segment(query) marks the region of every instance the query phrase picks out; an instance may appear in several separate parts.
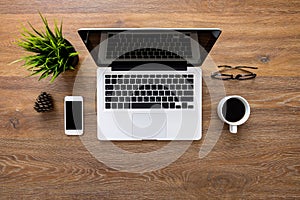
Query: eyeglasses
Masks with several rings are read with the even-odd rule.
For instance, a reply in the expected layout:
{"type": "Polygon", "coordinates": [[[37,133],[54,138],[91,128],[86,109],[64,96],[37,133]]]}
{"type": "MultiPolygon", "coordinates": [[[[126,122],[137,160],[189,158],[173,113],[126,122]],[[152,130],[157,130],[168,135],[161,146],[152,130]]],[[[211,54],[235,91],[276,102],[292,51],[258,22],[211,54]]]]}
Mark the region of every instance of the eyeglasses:
{"type": "Polygon", "coordinates": [[[228,80],[232,79],[239,80],[245,80],[252,79],[256,77],[256,74],[250,71],[246,70],[247,69],[258,69],[257,67],[243,66],[236,66],[234,67],[226,65],[220,65],[222,66],[218,66],[218,68],[224,68],[219,71],[215,72],[212,73],[211,76],[213,78],[221,80],[228,80]],[[235,69],[239,70],[243,72],[242,74],[238,74],[234,76],[235,75],[231,74],[223,73],[232,70],[233,70],[235,69]]]}

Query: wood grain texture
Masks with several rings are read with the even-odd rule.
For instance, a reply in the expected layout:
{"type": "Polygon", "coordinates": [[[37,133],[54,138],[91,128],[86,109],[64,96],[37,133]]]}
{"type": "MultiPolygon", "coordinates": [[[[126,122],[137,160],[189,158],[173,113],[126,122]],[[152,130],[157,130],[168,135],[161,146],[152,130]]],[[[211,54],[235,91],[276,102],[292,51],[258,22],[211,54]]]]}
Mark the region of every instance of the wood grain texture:
{"type": "MultiPolygon", "coordinates": [[[[155,1],[121,0],[91,1],[87,0],[61,1],[0,0],[0,186],[0,199],[216,199],[276,199],[281,198],[300,199],[300,60],[300,2],[296,0],[287,1],[277,0],[256,1],[238,0],[177,0],[155,1]],[[225,124],[221,135],[211,152],[205,158],[199,159],[199,152],[206,136],[217,99],[210,100],[212,93],[218,93],[218,88],[209,91],[204,81],[203,96],[203,139],[192,143],[187,150],[178,160],[159,170],[143,173],[135,173],[121,172],[108,167],[92,156],[78,137],[68,137],[63,134],[63,97],[72,94],[75,77],[80,71],[66,72],[52,84],[45,80],[38,82],[36,77],[25,77],[29,73],[18,64],[7,65],[11,62],[26,54],[13,43],[20,37],[20,29],[29,21],[38,27],[43,26],[37,13],[39,9],[51,22],[55,19],[64,21],[64,34],[80,53],[80,69],[88,66],[92,69],[94,65],[77,33],[77,28],[88,27],[219,27],[224,31],[209,56],[216,64],[251,65],[259,67],[255,72],[259,75],[253,80],[240,82],[232,81],[223,82],[227,95],[236,94],[243,96],[249,101],[252,111],[250,119],[240,128],[237,135],[229,134],[225,124]],[[32,107],[35,99],[42,90],[53,94],[56,109],[51,113],[40,114],[35,112],[32,107]]],[[[130,152],[142,153],[154,151],[166,146],[168,142],[148,142],[113,142],[116,146],[130,152]]],[[[85,72],[86,80],[81,87],[86,88],[92,85],[87,102],[93,102],[94,70],[85,72]]],[[[213,68],[209,68],[210,63],[204,63],[204,77],[209,81],[209,75],[213,68]]],[[[94,115],[94,103],[85,104],[88,116],[94,115]]],[[[212,140],[205,141],[212,144],[212,140]]]]}

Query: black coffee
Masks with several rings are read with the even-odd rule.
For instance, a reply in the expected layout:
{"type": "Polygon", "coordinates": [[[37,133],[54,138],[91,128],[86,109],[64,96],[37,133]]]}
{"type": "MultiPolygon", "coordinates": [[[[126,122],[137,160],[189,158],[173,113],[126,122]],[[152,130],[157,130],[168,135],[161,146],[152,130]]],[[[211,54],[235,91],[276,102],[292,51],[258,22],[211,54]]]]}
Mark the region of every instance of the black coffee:
{"type": "Polygon", "coordinates": [[[245,108],[244,103],[240,100],[236,98],[229,98],[224,104],[222,109],[222,113],[226,120],[230,122],[236,122],[240,120],[244,117],[245,113],[245,108]]]}

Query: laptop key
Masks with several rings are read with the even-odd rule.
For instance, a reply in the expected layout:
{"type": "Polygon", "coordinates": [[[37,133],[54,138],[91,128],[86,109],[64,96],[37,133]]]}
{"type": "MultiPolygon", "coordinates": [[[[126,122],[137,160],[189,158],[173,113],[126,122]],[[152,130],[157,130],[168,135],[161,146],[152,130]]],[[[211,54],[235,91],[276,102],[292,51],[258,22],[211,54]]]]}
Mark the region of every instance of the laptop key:
{"type": "Polygon", "coordinates": [[[118,97],[111,97],[111,102],[118,102],[118,97]]]}
{"type": "Polygon", "coordinates": [[[184,91],[184,95],[188,96],[192,96],[193,95],[193,91],[184,91]]]}
{"type": "Polygon", "coordinates": [[[120,85],[115,85],[114,88],[116,90],[120,90],[120,85]]]}
{"type": "Polygon", "coordinates": [[[193,102],[193,96],[187,96],[189,97],[185,96],[182,96],[181,99],[182,102],[193,102]]]}
{"type": "Polygon", "coordinates": [[[121,91],[116,91],[116,96],[121,96],[121,91]]]}
{"type": "Polygon", "coordinates": [[[107,90],[113,90],[113,85],[106,85],[105,88],[107,90]]]}
{"type": "Polygon", "coordinates": [[[183,95],[183,91],[179,90],[181,91],[177,91],[177,96],[182,96],[183,95]]]}
{"type": "Polygon", "coordinates": [[[137,101],[137,97],[131,97],[131,102],[136,102],[137,101]]]}
{"type": "Polygon", "coordinates": [[[111,83],[114,84],[116,84],[117,83],[117,79],[111,79],[111,83]]]}
{"type": "Polygon", "coordinates": [[[162,107],[165,108],[169,108],[169,103],[162,103],[162,107]]]}
{"type": "Polygon", "coordinates": [[[113,95],[113,91],[105,91],[105,96],[112,96],[113,95]]]}
{"type": "Polygon", "coordinates": [[[111,108],[111,104],[109,103],[105,103],[105,107],[106,109],[110,109],[111,108]]]}
{"type": "Polygon", "coordinates": [[[170,103],[170,108],[175,108],[175,103],[170,103]]]}
{"type": "Polygon", "coordinates": [[[131,108],[136,109],[140,109],[155,108],[161,108],[161,105],[157,103],[153,102],[155,103],[133,103],[131,104],[131,108]]]}
{"type": "Polygon", "coordinates": [[[148,102],[149,101],[149,97],[144,97],[144,102],[148,102]]]}
{"type": "Polygon", "coordinates": [[[127,90],[132,90],[133,86],[132,88],[132,85],[127,85],[127,90]]]}
{"type": "Polygon", "coordinates": [[[187,80],[191,83],[195,82],[194,81],[194,80],[190,78],[188,79],[187,80]]]}
{"type": "Polygon", "coordinates": [[[134,90],[130,90],[128,91],[127,92],[127,96],[134,96],[135,92],[134,94],[134,90]]]}
{"type": "Polygon", "coordinates": [[[119,97],[119,102],[124,102],[125,101],[125,97],[119,97]]]}

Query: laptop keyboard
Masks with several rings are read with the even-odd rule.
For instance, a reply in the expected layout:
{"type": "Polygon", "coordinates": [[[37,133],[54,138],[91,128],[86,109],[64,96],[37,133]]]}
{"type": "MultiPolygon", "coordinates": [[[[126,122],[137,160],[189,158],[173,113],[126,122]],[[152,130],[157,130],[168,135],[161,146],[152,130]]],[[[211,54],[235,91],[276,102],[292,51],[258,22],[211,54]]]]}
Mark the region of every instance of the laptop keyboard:
{"type": "Polygon", "coordinates": [[[107,49],[106,58],[111,59],[141,59],[161,59],[186,58],[192,58],[191,38],[190,38],[189,34],[176,34],[172,33],[164,34],[139,34],[137,33],[133,34],[122,33],[118,34],[109,34],[107,49]]]}
{"type": "Polygon", "coordinates": [[[105,74],[105,108],[108,109],[175,109],[194,109],[194,74],[141,74],[119,75],[113,75],[105,74]]]}

